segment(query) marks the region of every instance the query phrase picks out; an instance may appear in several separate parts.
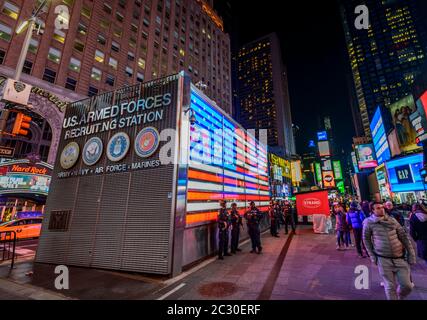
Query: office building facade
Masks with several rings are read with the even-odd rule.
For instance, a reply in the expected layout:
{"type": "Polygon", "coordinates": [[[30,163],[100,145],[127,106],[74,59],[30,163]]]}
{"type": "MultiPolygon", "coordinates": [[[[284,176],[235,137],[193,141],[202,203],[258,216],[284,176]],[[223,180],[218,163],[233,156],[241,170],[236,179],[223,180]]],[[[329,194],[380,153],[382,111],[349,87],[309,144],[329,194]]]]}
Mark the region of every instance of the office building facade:
{"type": "Polygon", "coordinates": [[[292,126],[292,121],[286,69],[283,63],[279,39],[276,34],[270,34],[241,47],[238,53],[237,64],[239,109],[235,112],[236,118],[246,129],[263,129],[267,130],[268,145],[278,154],[285,157],[289,157],[296,154],[292,126]]]}
{"type": "Polygon", "coordinates": [[[360,121],[363,128],[363,133],[367,136],[371,135],[369,126],[376,109],[379,105],[388,106],[411,93],[411,89],[420,70],[420,66],[426,61],[427,47],[427,3],[423,0],[390,0],[386,1],[370,0],[361,2],[354,0],[340,0],[341,11],[353,81],[351,86],[352,94],[356,101],[352,106],[359,109],[353,112],[353,116],[361,117],[355,121],[356,131],[360,131],[360,121]],[[358,30],[355,26],[356,17],[355,8],[362,4],[366,5],[369,10],[369,19],[370,25],[368,30],[358,30]]]}

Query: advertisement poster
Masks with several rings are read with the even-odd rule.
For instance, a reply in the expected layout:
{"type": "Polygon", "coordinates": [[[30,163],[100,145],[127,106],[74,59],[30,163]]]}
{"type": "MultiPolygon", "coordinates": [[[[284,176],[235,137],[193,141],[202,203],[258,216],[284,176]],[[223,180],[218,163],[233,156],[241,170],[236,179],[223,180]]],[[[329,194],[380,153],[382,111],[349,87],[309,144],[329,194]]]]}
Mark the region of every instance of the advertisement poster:
{"type": "Polygon", "coordinates": [[[330,156],[331,155],[329,143],[328,141],[321,141],[318,143],[319,153],[320,157],[326,156],[330,156]]]}
{"type": "Polygon", "coordinates": [[[333,188],[336,186],[334,176],[333,171],[324,171],[323,173],[322,171],[323,183],[324,188],[333,188]]]}
{"type": "Polygon", "coordinates": [[[374,168],[378,166],[378,162],[377,162],[375,154],[373,145],[371,144],[366,144],[362,145],[357,145],[356,147],[356,151],[358,159],[358,166],[360,170],[374,168]]]}
{"type": "Polygon", "coordinates": [[[379,106],[376,111],[370,126],[371,131],[378,164],[382,164],[383,163],[391,158],[391,154],[389,144],[387,138],[386,132],[381,113],[381,109],[379,106]]]}
{"type": "Polygon", "coordinates": [[[318,192],[313,192],[301,194],[296,194],[296,199],[297,211],[299,216],[304,216],[320,214],[329,216],[330,212],[328,196],[328,191],[316,191],[318,192]]]}
{"type": "Polygon", "coordinates": [[[416,111],[416,107],[415,102],[412,95],[410,95],[393,104],[389,108],[392,116],[393,124],[396,130],[397,138],[400,148],[404,152],[409,152],[420,148],[416,143],[417,134],[411,123],[410,118],[411,114],[416,111]]]}
{"type": "Polygon", "coordinates": [[[426,116],[427,104],[427,90],[416,103],[417,109],[417,116],[413,115],[411,121],[414,128],[417,133],[417,138],[416,142],[423,142],[427,140],[427,120],[426,116]]]}
{"type": "Polygon", "coordinates": [[[342,180],[343,178],[341,163],[340,161],[333,161],[333,166],[335,179],[338,180],[342,180]]]}
{"type": "Polygon", "coordinates": [[[391,198],[390,187],[387,178],[387,174],[386,169],[384,164],[376,168],[376,174],[379,188],[380,194],[382,200],[387,200],[391,198]]]}
{"type": "Polygon", "coordinates": [[[424,189],[423,180],[420,174],[420,171],[423,167],[423,155],[421,154],[414,155],[387,162],[386,164],[388,175],[389,180],[392,192],[404,192],[423,191],[424,189]]]}

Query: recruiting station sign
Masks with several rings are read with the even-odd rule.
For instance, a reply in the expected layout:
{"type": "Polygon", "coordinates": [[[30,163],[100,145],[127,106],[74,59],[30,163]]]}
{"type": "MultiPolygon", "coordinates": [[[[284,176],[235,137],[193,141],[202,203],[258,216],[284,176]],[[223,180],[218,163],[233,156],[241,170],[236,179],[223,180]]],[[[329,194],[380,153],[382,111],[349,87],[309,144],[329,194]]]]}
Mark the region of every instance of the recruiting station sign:
{"type": "Polygon", "coordinates": [[[328,198],[328,191],[319,191],[315,192],[296,194],[296,202],[298,215],[305,216],[317,214],[326,215],[330,215],[329,201],[328,198]]]}

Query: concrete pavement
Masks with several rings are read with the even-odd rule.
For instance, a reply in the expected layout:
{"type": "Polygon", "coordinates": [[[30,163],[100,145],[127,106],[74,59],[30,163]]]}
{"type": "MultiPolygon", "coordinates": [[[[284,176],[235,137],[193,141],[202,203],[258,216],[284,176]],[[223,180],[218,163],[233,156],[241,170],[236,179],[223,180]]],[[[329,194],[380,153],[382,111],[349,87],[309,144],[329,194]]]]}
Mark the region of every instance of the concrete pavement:
{"type": "MultiPolygon", "coordinates": [[[[313,233],[310,227],[300,227],[295,236],[285,236],[282,228],[280,232],[281,238],[272,238],[268,232],[262,235],[263,254],[251,254],[249,242],[242,246],[243,251],[223,260],[211,259],[180,277],[173,279],[99,270],[70,267],[70,289],[59,291],[54,288],[54,266],[28,262],[18,263],[12,273],[4,266],[0,267],[0,299],[15,299],[19,297],[33,299],[42,297],[47,293],[46,298],[103,299],[184,300],[319,300],[383,300],[385,297],[376,266],[371,265],[370,260],[358,258],[355,248],[344,251],[335,251],[335,237],[331,235],[318,235],[313,233]],[[355,269],[357,265],[365,265],[370,272],[370,290],[357,290],[354,285],[355,269]],[[42,295],[35,295],[24,289],[42,290],[42,295]],[[19,291],[13,284],[26,287],[19,291]],[[33,277],[25,275],[30,271],[34,271],[33,277]]],[[[412,275],[416,286],[409,300],[427,300],[427,265],[420,263],[413,267],[412,275]]]]}

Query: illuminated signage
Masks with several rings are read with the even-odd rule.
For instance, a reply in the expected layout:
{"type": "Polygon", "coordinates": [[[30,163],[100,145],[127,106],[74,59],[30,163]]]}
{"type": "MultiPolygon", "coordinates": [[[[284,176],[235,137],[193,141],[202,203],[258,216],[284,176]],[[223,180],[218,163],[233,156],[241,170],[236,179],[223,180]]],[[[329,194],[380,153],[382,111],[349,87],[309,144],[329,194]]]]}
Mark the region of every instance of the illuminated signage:
{"type": "Polygon", "coordinates": [[[316,177],[317,183],[322,183],[322,172],[320,163],[315,163],[315,167],[316,177]]]}
{"type": "Polygon", "coordinates": [[[415,130],[412,126],[409,118],[412,113],[416,111],[417,107],[416,106],[412,95],[408,95],[408,96],[393,104],[388,107],[390,111],[392,116],[394,126],[397,134],[397,138],[400,148],[404,152],[411,152],[415,150],[419,149],[415,141],[416,141],[417,134],[415,130]]]}
{"type": "Polygon", "coordinates": [[[269,153],[270,163],[272,165],[274,165],[281,168],[283,170],[281,170],[283,177],[290,179],[292,178],[292,174],[291,170],[292,170],[291,166],[291,162],[280,157],[272,153],[269,153]]]}
{"type": "Polygon", "coordinates": [[[382,164],[383,163],[391,158],[391,153],[383,120],[381,113],[381,109],[379,106],[376,111],[370,126],[371,131],[378,164],[382,164]]]}
{"type": "Polygon", "coordinates": [[[356,151],[358,159],[358,165],[360,170],[374,168],[378,166],[378,162],[377,162],[375,154],[373,145],[371,144],[366,144],[362,145],[357,145],[356,147],[356,151]]]}
{"type": "Polygon", "coordinates": [[[12,161],[6,162],[0,165],[0,193],[5,194],[29,193],[48,195],[51,178],[52,166],[42,162],[34,165],[30,165],[29,160],[19,160],[17,161],[12,161]]]}
{"type": "Polygon", "coordinates": [[[309,143],[309,148],[315,148],[315,144],[314,140],[310,140],[309,143]]]}
{"type": "Polygon", "coordinates": [[[382,165],[378,167],[375,169],[381,198],[384,200],[392,198],[391,197],[390,190],[390,186],[387,178],[387,174],[385,166],[385,164],[382,164],[382,165]]]}
{"type": "Polygon", "coordinates": [[[416,142],[417,143],[423,142],[427,140],[427,118],[426,114],[427,106],[427,90],[420,98],[416,103],[417,108],[417,112],[414,113],[410,118],[417,135],[416,142]]]}
{"type": "Polygon", "coordinates": [[[334,176],[332,171],[325,171],[327,172],[322,172],[323,182],[324,187],[327,188],[334,187],[336,186],[334,176]]]}
{"type": "Polygon", "coordinates": [[[343,177],[341,163],[340,161],[333,161],[333,167],[335,178],[336,180],[340,180],[344,178],[343,177]]]}
{"type": "Polygon", "coordinates": [[[355,171],[355,173],[359,173],[359,169],[357,161],[356,153],[355,152],[351,152],[352,163],[355,171]]]}
{"type": "Polygon", "coordinates": [[[328,136],[326,131],[321,131],[323,132],[318,132],[317,134],[319,142],[320,141],[326,141],[328,140],[328,136]]]}
{"type": "Polygon", "coordinates": [[[329,156],[331,155],[329,143],[328,141],[320,141],[318,144],[319,154],[321,157],[325,156],[329,156]]]}
{"type": "Polygon", "coordinates": [[[400,192],[419,191],[423,191],[424,189],[423,181],[420,172],[423,167],[423,154],[417,154],[394,160],[386,162],[386,166],[389,180],[392,192],[400,192]]]}

